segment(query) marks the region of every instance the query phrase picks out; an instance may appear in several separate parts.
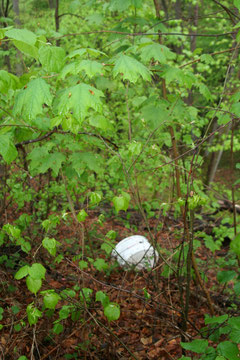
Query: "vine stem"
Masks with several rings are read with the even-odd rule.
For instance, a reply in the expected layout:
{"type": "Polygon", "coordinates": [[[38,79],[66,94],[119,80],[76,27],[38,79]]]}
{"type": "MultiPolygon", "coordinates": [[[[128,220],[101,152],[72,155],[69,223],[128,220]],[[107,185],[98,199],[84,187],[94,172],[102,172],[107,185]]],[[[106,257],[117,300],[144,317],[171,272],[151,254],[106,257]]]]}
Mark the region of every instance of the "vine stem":
{"type": "Polygon", "coordinates": [[[78,229],[81,225],[80,238],[80,244],[82,247],[82,256],[84,256],[84,246],[85,248],[84,239],[84,229],[82,224],[78,221],[76,213],[72,199],[69,192],[67,188],[67,184],[66,179],[63,173],[62,169],[60,169],[60,172],[64,185],[67,197],[67,198],[71,212],[76,223],[78,227],[78,229]]]}

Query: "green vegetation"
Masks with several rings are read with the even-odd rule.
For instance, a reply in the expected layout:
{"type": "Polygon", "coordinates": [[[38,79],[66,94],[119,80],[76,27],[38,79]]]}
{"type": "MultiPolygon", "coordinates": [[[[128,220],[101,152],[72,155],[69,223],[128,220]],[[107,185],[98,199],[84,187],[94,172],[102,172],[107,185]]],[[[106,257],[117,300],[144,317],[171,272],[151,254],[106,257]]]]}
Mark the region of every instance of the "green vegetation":
{"type": "Polygon", "coordinates": [[[240,1],[154,0],[37,0],[2,0],[0,8],[0,216],[0,272],[2,279],[0,286],[0,353],[3,359],[167,359],[238,360],[240,355],[240,274],[239,169],[240,101],[239,80],[240,1]],[[155,269],[134,270],[121,268],[110,254],[119,240],[134,234],[145,235],[160,254],[155,269]]]}

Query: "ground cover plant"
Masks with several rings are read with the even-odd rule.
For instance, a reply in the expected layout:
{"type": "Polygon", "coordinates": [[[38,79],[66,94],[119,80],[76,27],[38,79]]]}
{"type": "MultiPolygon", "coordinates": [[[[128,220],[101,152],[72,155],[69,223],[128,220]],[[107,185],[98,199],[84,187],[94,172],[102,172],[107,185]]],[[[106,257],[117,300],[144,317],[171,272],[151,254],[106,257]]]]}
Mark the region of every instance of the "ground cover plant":
{"type": "Polygon", "coordinates": [[[0,74],[0,279],[0,359],[167,359],[238,360],[240,355],[240,293],[239,156],[239,126],[240,108],[239,75],[240,1],[161,0],[85,0],[26,0],[2,0],[0,8],[1,69],[0,74]],[[152,268],[121,267],[111,254],[117,243],[125,237],[136,234],[145,236],[158,253],[158,260],[152,268]]]}

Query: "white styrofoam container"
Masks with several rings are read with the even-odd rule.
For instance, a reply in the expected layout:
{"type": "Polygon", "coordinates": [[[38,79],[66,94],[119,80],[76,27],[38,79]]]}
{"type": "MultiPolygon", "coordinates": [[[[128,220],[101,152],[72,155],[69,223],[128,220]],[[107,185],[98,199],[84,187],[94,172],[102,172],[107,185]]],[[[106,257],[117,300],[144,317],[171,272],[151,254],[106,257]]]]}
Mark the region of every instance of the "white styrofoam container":
{"type": "Polygon", "coordinates": [[[151,245],[145,237],[140,235],[135,235],[126,238],[121,241],[117,244],[115,248],[112,252],[112,257],[115,257],[120,265],[124,267],[128,266],[135,265],[137,270],[140,270],[144,268],[152,268],[158,260],[159,256],[157,252],[151,245]]]}

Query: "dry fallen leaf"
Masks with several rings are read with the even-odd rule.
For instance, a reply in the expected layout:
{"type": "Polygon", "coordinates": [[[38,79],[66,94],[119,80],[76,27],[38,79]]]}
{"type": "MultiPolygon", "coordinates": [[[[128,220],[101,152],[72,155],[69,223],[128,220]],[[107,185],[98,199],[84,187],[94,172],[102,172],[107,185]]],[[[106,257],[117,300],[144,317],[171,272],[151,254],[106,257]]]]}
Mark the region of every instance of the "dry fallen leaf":
{"type": "Polygon", "coordinates": [[[1,339],[1,343],[2,345],[6,345],[6,340],[2,335],[1,339]]]}
{"type": "Polygon", "coordinates": [[[152,336],[151,336],[147,338],[141,338],[140,341],[141,341],[143,345],[147,345],[152,344],[152,336]]]}

